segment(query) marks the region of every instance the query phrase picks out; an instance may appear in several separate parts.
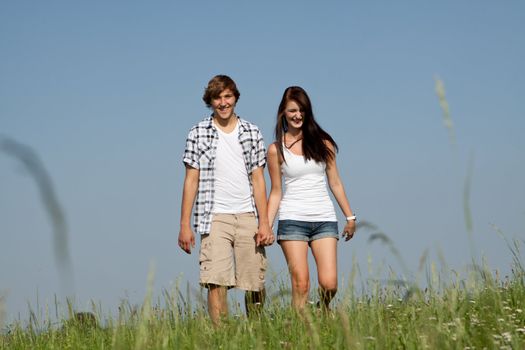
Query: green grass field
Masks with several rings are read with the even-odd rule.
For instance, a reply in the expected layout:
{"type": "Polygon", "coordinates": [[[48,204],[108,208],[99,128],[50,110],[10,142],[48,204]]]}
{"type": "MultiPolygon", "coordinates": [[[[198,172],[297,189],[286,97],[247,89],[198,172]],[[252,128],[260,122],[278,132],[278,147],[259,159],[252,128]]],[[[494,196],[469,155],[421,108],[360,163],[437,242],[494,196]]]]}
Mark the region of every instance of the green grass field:
{"type": "MultiPolygon", "coordinates": [[[[309,307],[304,314],[297,314],[290,309],[289,292],[284,288],[268,298],[264,313],[247,319],[240,310],[234,310],[217,329],[213,326],[206,313],[203,303],[186,299],[179,290],[164,293],[161,299],[154,302],[147,296],[142,306],[121,305],[118,316],[102,315],[94,304],[92,312],[74,317],[73,305],[67,305],[65,313],[58,322],[39,318],[32,311],[29,324],[9,324],[0,337],[0,348],[5,349],[201,349],[209,348],[228,349],[406,349],[506,349],[525,349],[525,273],[518,259],[510,276],[502,277],[495,276],[480,266],[473,266],[463,279],[456,275],[446,282],[439,273],[429,272],[427,287],[423,289],[413,284],[402,282],[367,282],[364,291],[357,292],[351,283],[341,291],[330,312],[322,312],[314,307],[309,307]]],[[[431,263],[429,271],[436,271],[431,263]]]]}

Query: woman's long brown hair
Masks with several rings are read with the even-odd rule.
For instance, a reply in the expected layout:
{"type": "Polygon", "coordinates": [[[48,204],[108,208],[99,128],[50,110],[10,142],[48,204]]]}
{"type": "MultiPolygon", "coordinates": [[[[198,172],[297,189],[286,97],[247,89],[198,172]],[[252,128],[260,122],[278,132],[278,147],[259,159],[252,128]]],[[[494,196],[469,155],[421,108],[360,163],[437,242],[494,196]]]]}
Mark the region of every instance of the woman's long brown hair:
{"type": "Polygon", "coordinates": [[[326,163],[335,157],[334,152],[327,146],[326,141],[330,141],[337,153],[338,147],[336,143],[330,135],[322,129],[316,121],[313,114],[311,102],[306,92],[303,88],[296,86],[291,86],[285,90],[278,109],[277,117],[277,121],[275,129],[275,138],[277,143],[277,147],[280,158],[284,160],[283,145],[283,139],[284,135],[287,130],[287,123],[285,115],[286,106],[289,101],[293,101],[298,104],[303,115],[303,123],[301,128],[303,135],[302,147],[304,156],[306,160],[312,159],[317,162],[322,162],[326,163]]]}

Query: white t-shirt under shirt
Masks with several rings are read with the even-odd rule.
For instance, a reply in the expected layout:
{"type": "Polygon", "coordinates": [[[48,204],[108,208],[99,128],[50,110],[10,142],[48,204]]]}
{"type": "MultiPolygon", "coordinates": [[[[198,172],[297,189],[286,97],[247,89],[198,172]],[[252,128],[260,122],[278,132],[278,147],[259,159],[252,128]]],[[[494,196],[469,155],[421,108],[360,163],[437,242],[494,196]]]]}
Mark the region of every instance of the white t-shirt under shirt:
{"type": "Polygon", "coordinates": [[[251,202],[251,192],[249,180],[243,156],[243,151],[239,139],[239,124],[238,121],[234,129],[231,133],[224,133],[220,128],[216,127],[219,136],[217,146],[215,164],[215,183],[214,206],[211,213],[235,214],[255,211],[251,202]]]}
{"type": "Polygon", "coordinates": [[[281,166],[285,184],[285,192],[281,200],[279,210],[279,220],[292,220],[318,222],[321,221],[337,221],[333,204],[328,194],[325,173],[326,165],[324,162],[318,163],[311,159],[306,161],[303,155],[295,155],[289,150],[283,147],[284,158],[287,162],[283,162],[281,166]]]}

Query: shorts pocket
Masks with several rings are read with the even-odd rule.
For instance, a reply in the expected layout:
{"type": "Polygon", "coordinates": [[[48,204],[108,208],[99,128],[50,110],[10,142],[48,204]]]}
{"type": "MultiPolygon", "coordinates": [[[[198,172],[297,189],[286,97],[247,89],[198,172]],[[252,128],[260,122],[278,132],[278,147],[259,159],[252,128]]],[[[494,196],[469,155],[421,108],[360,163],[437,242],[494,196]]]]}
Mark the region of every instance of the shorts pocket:
{"type": "Polygon", "coordinates": [[[201,246],[199,258],[199,263],[201,267],[201,269],[206,270],[210,269],[209,268],[209,264],[212,260],[212,245],[209,239],[209,238],[208,234],[207,237],[203,238],[201,242],[201,246]]]}
{"type": "Polygon", "coordinates": [[[257,254],[259,255],[260,261],[260,266],[259,279],[262,281],[266,280],[265,279],[265,274],[267,269],[268,263],[264,247],[258,247],[257,250],[257,254]]]}

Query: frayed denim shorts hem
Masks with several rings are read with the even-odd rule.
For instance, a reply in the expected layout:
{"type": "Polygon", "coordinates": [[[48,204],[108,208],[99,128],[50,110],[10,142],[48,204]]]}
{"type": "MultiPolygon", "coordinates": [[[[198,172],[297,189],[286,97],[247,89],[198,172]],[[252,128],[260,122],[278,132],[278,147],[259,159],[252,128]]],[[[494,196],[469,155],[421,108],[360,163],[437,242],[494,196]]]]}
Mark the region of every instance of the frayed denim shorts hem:
{"type": "Polygon", "coordinates": [[[338,223],[335,221],[328,221],[314,222],[294,220],[279,220],[278,224],[277,241],[289,240],[310,242],[316,240],[324,238],[332,238],[339,239],[338,230],[338,223]]]}

